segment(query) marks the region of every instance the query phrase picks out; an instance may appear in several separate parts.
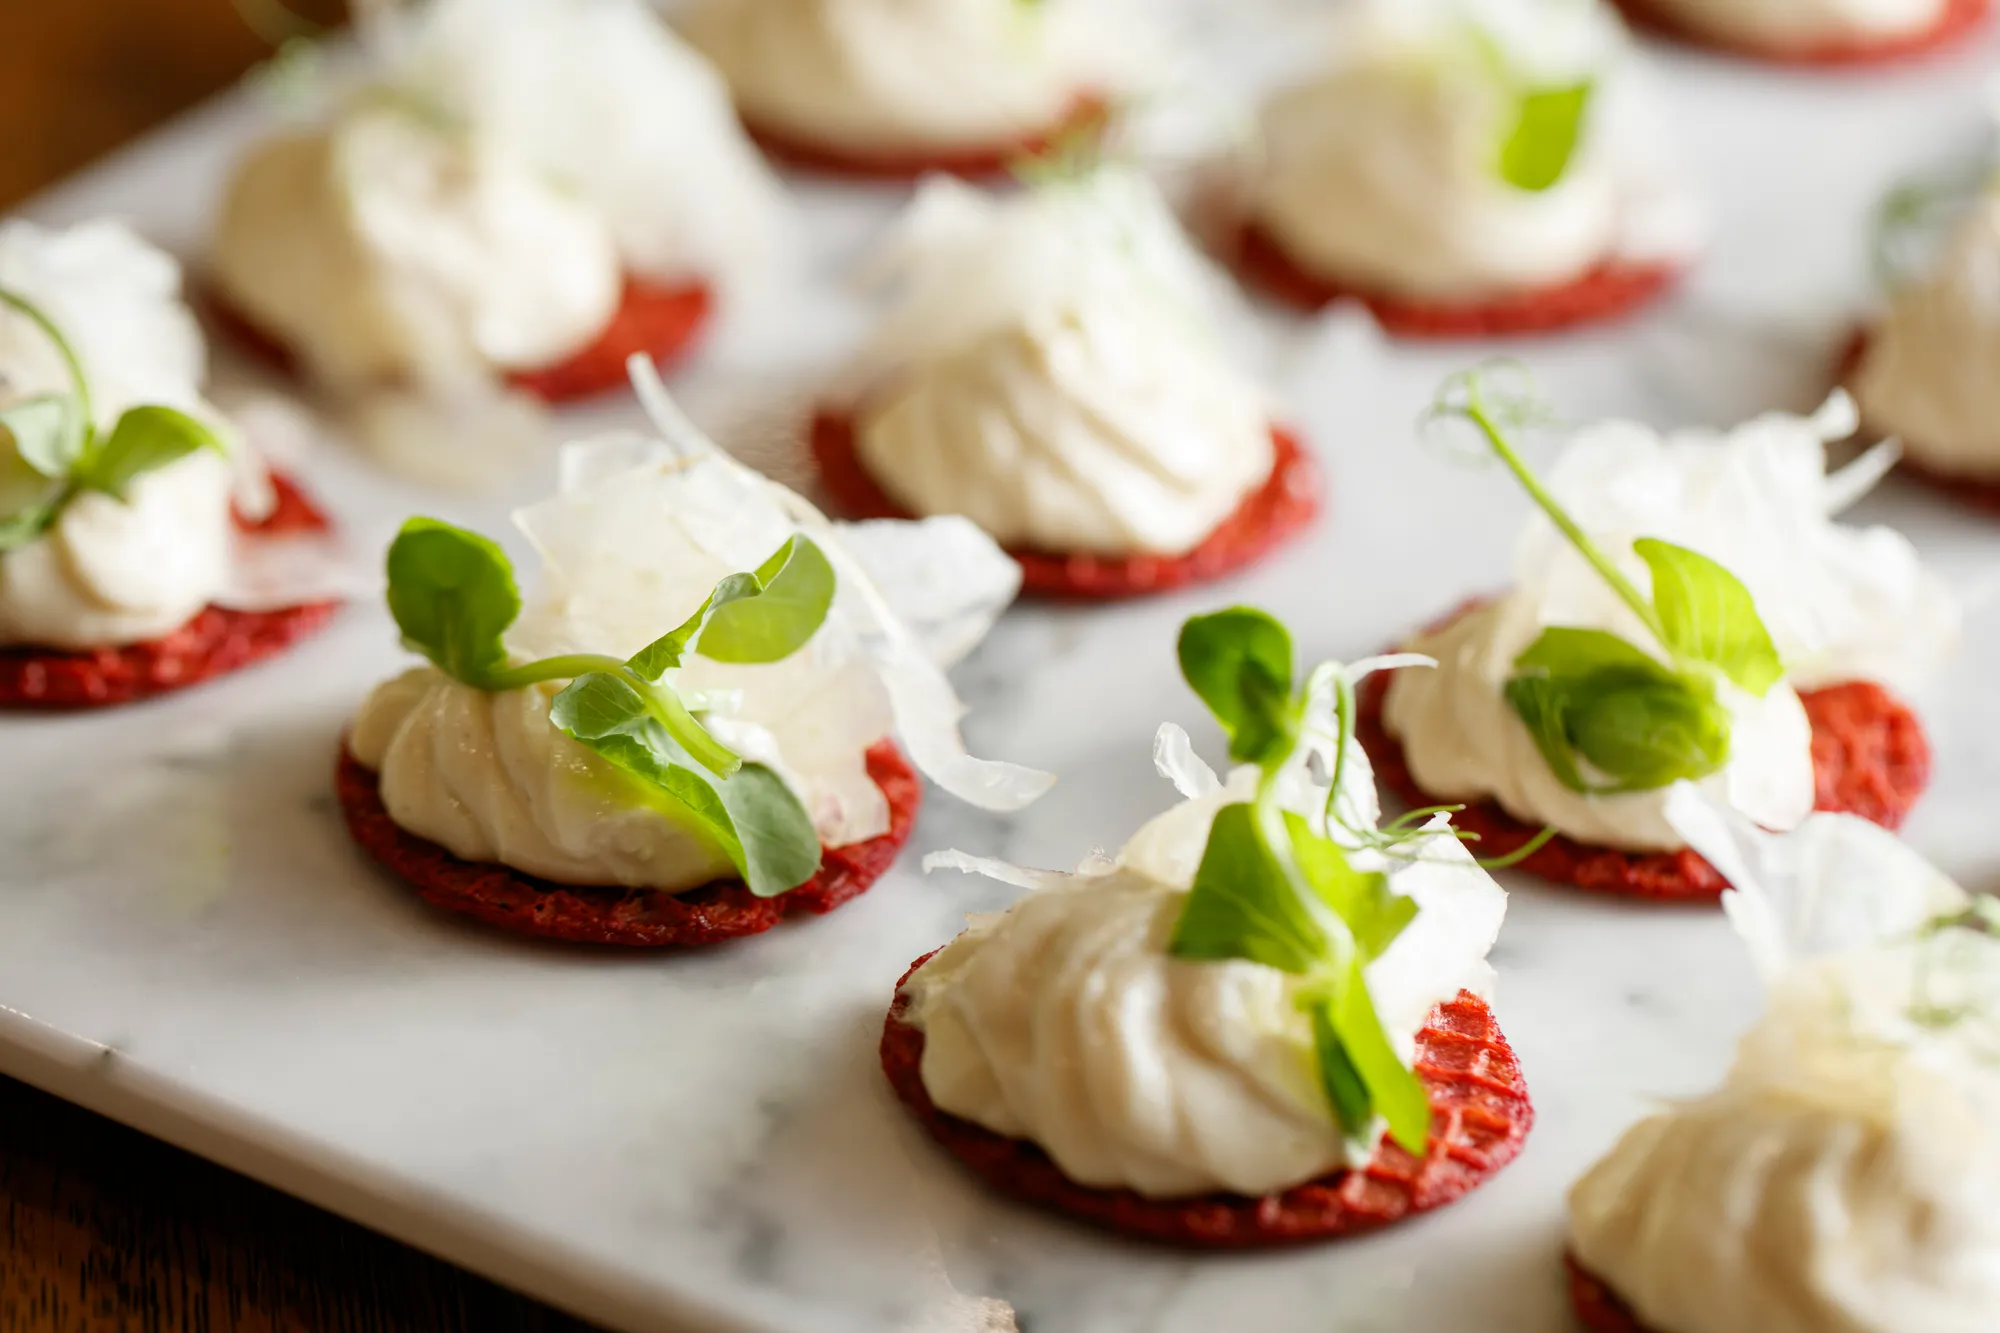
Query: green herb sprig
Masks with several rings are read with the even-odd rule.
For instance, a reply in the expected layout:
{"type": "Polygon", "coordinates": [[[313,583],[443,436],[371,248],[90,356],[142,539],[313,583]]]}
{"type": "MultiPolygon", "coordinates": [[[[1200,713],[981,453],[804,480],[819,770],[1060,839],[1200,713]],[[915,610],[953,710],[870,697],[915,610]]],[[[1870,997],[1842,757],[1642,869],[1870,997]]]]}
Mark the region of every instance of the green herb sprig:
{"type": "Polygon", "coordinates": [[[0,458],[11,450],[30,473],[26,502],[0,516],[0,555],[33,541],[50,528],[70,503],[85,493],[97,492],[125,502],[132,484],[141,476],[204,449],[225,453],[224,445],[209,427],[182,411],[161,405],[135,406],[122,413],[108,431],[97,429],[92,390],[78,354],[52,317],[20,293],[0,287],[0,304],[31,320],[59,352],[70,381],[69,392],[40,394],[0,409],[0,458]]]}
{"type": "Polygon", "coordinates": [[[526,663],[512,663],[502,637],[523,608],[510,561],[496,543],[436,519],[412,518],[402,529],[387,554],[388,604],[406,645],[456,680],[483,691],[507,691],[559,680],[570,681],[550,704],[550,724],[678,807],[721,846],[754,894],[773,897],[806,883],[820,866],[820,843],[811,818],[778,775],[763,765],[744,761],[703,727],[698,700],[683,698],[672,676],[690,654],[735,664],[774,663],[801,649],[824,623],[836,592],[836,576],[826,557],[808,537],[795,534],[755,571],[723,578],[693,616],[628,659],[595,654],[566,654],[526,663]]]}
{"type": "Polygon", "coordinates": [[[1936,918],[1919,929],[1914,943],[1917,951],[1913,976],[1913,994],[1907,1012],[1912,1022],[1931,1031],[1945,1031],[1983,1014],[1982,1006],[1961,1000],[1948,1003],[1937,997],[1938,973],[1948,959],[1939,955],[1953,953],[1977,937],[2000,937],[2000,900],[1980,894],[1961,912],[1936,918]]]}
{"type": "MultiPolygon", "coordinates": [[[[1336,663],[1325,663],[1316,669],[1306,691],[1309,700],[1330,689],[1333,695],[1334,732],[1329,738],[1334,754],[1324,814],[1329,826],[1339,826],[1360,846],[1400,860],[1410,860],[1408,842],[1426,831],[1425,826],[1438,815],[1455,815],[1467,808],[1462,804],[1442,804],[1412,809],[1372,827],[1349,817],[1338,808],[1345,781],[1349,755],[1354,745],[1358,710],[1354,676],[1336,663]]],[[[1511,852],[1495,857],[1474,859],[1477,866],[1490,871],[1511,868],[1534,855],[1557,836],[1557,828],[1547,826],[1511,852]]],[[[1481,841],[1480,833],[1447,827],[1439,832],[1467,844],[1481,841]]]]}
{"type": "Polygon", "coordinates": [[[1941,172],[1902,183],[1885,196],[1877,208],[1871,244],[1871,257],[1878,282],[1892,291],[1922,279],[1935,262],[1952,229],[2000,179],[2000,166],[1993,145],[1985,145],[1970,159],[1941,172]]]}
{"type": "Polygon", "coordinates": [[[1424,1085],[1398,1057],[1369,997],[1363,969],[1383,953],[1417,914],[1416,902],[1391,891],[1386,875],[1355,870],[1339,845],[1279,803],[1277,784],[1305,743],[1311,688],[1296,689],[1292,640],[1283,625],[1259,610],[1237,608],[1188,620],[1178,640],[1183,676],[1226,731],[1231,759],[1258,767],[1259,779],[1254,800],[1225,805],[1216,816],[1195,880],[1168,946],[1175,957],[1203,960],[1245,959],[1306,979],[1296,1002],[1311,1018],[1318,1075],[1336,1119],[1350,1139],[1365,1134],[1379,1114],[1397,1143],[1419,1157],[1427,1151],[1432,1114],[1424,1085]]]}
{"type": "Polygon", "coordinates": [[[1484,27],[1467,23],[1467,34],[1486,74],[1509,100],[1504,131],[1495,147],[1494,172],[1509,185],[1524,191],[1541,194],[1561,181],[1575,158],[1598,87],[1595,78],[1562,85],[1537,85],[1524,81],[1504,48],[1484,27]]]}
{"type": "Polygon", "coordinates": [[[1724,567],[1693,550],[1648,537],[1632,544],[1651,574],[1652,596],[1646,597],[1563,509],[1524,461],[1508,431],[1547,418],[1531,391],[1499,363],[1448,378],[1426,419],[1427,427],[1451,419],[1469,422],[1564,537],[1587,560],[1668,657],[1667,663],[1607,630],[1549,627],[1517,659],[1505,695],[1559,780],[1574,792],[1606,794],[1659,789],[1681,779],[1698,780],[1724,768],[1730,757],[1731,714],[1718,692],[1722,680],[1758,698],[1784,677],[1783,663],[1746,587],[1724,567]]]}
{"type": "Polygon", "coordinates": [[[1515,101],[1509,129],[1501,141],[1496,168],[1502,180],[1519,189],[1537,194],[1554,187],[1566,174],[1580,144],[1584,125],[1595,94],[1594,80],[1553,88],[1511,89],[1515,101]]]}

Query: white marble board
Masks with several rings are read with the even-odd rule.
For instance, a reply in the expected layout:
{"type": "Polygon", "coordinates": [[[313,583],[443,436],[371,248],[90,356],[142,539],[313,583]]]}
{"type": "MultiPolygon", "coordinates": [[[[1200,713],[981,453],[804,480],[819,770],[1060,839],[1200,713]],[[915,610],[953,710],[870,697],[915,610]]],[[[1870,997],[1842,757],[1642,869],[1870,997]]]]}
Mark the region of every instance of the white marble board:
{"type": "MultiPolygon", "coordinates": [[[[1500,1014],[1530,1077],[1541,1117],[1525,1156],[1489,1188],[1435,1217],[1371,1239],[1262,1258],[1198,1258],[1110,1240],[988,1198],[907,1123],[874,1063],[881,1015],[903,966],[1009,895],[991,883],[919,875],[916,853],[949,845],[1056,867],[1118,840],[1171,798],[1147,762],[1152,729],[1167,718],[1210,734],[1176,675],[1169,644],[1184,615],[1235,600],[1268,606],[1295,626],[1309,654],[1356,657],[1500,578],[1525,503],[1496,473],[1460,468],[1414,442],[1410,424],[1443,374],[1491,351],[1476,345],[1378,350],[1347,325],[1319,326],[1262,309],[1247,351],[1265,366],[1332,478],[1331,512],[1309,539],[1229,586],[1095,611],[1022,606],[959,674],[976,748],[1059,772],[1060,792],[1017,818],[973,813],[933,794],[904,863],[861,900],[829,917],[700,957],[628,957],[515,942],[431,913],[367,864],[346,840],[328,788],[337,734],[362,692],[401,660],[380,606],[352,606],[327,634],[276,664],[165,701],[97,715],[0,720],[0,1069],[619,1329],[937,1331],[1003,1328],[1002,1302],[1031,1333],[1190,1333],[1225,1326],[1275,1333],[1542,1333],[1565,1326],[1558,1255],[1564,1189],[1649,1102],[1710,1084],[1757,1004],[1747,969],[1718,913],[1620,907],[1518,882],[1497,963],[1500,1014]]],[[[1974,140],[1992,46],[1885,74],[1788,74],[1676,52],[1648,53],[1721,224],[1714,251],[1680,296],[1621,329],[1519,346],[1569,415],[1630,414],[1662,424],[1722,424],[1769,406],[1811,407],[1843,330],[1869,300],[1865,214],[1890,182],[1974,140]]],[[[1963,659],[1922,701],[1937,745],[1936,785],[1907,832],[1975,888],[2000,880],[1991,794],[2000,775],[2000,702],[1978,684],[2000,655],[2000,625],[1978,602],[2000,570],[2000,528],[1893,482],[1862,511],[1903,527],[1974,601],[1963,659]]],[[[770,441],[864,320],[839,278],[895,207],[896,192],[806,184],[811,270],[788,316],[731,331],[676,382],[694,415],[728,441],[770,441]]],[[[192,256],[224,165],[264,115],[240,93],[208,107],[27,207],[51,222],[116,212],[192,256]]],[[[306,471],[361,543],[376,544],[416,509],[499,531],[506,509],[549,486],[547,461],[500,495],[466,498],[395,483],[327,444],[306,471]]],[[[616,401],[570,414],[563,429],[635,419],[616,401]]]]}

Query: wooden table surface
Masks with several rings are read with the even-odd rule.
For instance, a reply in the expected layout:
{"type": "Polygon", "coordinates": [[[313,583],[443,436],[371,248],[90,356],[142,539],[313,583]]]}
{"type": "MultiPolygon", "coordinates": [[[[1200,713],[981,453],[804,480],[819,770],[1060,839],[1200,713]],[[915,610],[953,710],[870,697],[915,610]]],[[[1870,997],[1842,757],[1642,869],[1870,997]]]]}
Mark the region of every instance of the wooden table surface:
{"type": "MultiPolygon", "coordinates": [[[[453,1330],[579,1333],[587,1326],[436,1260],[10,1080],[0,1078],[0,1333],[264,1333],[408,1333],[453,1330]]],[[[191,103],[227,85],[269,52],[229,0],[0,0],[0,209],[4,209],[191,103]]]]}

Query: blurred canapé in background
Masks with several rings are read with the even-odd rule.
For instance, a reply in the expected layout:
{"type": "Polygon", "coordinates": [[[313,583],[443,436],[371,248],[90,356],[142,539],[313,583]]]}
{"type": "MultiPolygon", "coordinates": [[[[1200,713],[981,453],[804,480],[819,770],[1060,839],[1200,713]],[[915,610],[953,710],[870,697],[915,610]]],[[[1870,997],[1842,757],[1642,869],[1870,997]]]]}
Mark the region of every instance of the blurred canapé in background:
{"type": "Polygon", "coordinates": [[[173,0],[0,0],[0,209],[9,208],[167,118],[233,82],[272,53],[273,43],[301,25],[319,26],[337,21],[345,6],[337,0],[173,0]]]}

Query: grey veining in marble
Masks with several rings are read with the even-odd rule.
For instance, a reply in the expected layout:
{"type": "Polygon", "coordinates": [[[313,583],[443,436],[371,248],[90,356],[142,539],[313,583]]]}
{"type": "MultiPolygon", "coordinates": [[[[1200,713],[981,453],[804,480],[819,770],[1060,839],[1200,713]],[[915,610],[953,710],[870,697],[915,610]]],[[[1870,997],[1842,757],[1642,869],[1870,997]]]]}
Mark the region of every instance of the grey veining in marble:
{"type": "MultiPolygon", "coordinates": [[[[1422,1223],[1360,1242],[1257,1258],[1197,1258],[1111,1241],[988,1199],[907,1125],[875,1068],[874,1039],[896,975],[1009,892],[976,879],[920,877],[913,856],[868,895],[832,916],[701,957],[622,957],[504,940],[423,910],[349,847],[327,791],[335,739],[361,692],[400,661],[383,611],[356,605],[326,635],[280,663],[184,696],[101,716],[0,719],[0,1066],[620,1327],[935,1333],[1003,1327],[1009,1306],[1033,1333],[1373,1333],[1542,1333],[1561,1326],[1560,1201],[1570,1179],[1652,1102],[1712,1082],[1757,1003],[1749,972],[1718,914],[1597,903],[1519,882],[1499,952],[1501,1015],[1532,1080],[1541,1120],[1524,1158],[1486,1191],[1422,1223]]],[[[1418,446],[1409,427],[1441,377],[1489,348],[1375,346],[1344,320],[1315,324],[1264,310],[1257,321],[1287,409],[1327,465],[1333,503],[1312,538],[1229,586],[1099,610],[1022,607],[961,672],[975,748],[1060,772],[1057,796],[1006,819],[931,799],[912,850],[952,846],[1059,867],[1122,837],[1171,798],[1147,762],[1152,729],[1169,718],[1208,734],[1172,663],[1171,634],[1189,612],[1240,599],[1265,605],[1297,627],[1307,653],[1355,657],[1500,577],[1524,503],[1501,479],[1418,446]]],[[[1770,406],[1811,407],[1835,345],[1868,299],[1864,219],[1885,186],[1976,131],[1991,48],[1886,74],[1798,75],[1663,51],[1648,54],[1719,220],[1718,244],[1681,296],[1616,331],[1519,346],[1568,413],[1718,425],[1770,406]]],[[[890,214],[894,194],[811,184],[800,191],[814,260],[794,318],[731,330],[678,384],[697,419],[765,448],[865,314],[838,277],[890,214]]],[[[2000,878],[1989,796],[2000,777],[2000,701],[1980,683],[2000,649],[1993,617],[1974,608],[1964,657],[1924,700],[1937,744],[1936,786],[1908,833],[1974,887],[2000,878]]],[[[29,210],[53,221],[117,211],[192,254],[222,165],[259,122],[232,99],[111,162],[29,210]]],[[[506,508],[549,484],[546,466],[489,497],[444,496],[380,476],[328,443],[308,463],[310,478],[363,541],[417,508],[498,531],[506,508]]],[[[1863,512],[1906,528],[1963,589],[1981,594],[2000,576],[2000,529],[1893,482],[1863,512]]],[[[588,408],[571,425],[635,419],[616,403],[588,408]]]]}

